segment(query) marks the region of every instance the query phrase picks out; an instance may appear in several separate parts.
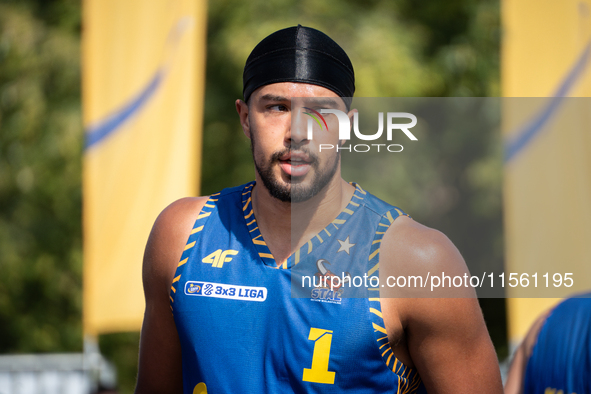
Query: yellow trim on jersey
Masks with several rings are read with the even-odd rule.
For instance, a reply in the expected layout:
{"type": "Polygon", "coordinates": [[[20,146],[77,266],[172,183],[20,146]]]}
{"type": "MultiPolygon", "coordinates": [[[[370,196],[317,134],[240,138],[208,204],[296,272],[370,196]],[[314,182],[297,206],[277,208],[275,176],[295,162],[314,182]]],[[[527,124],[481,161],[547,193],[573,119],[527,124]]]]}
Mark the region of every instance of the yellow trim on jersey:
{"type": "Polygon", "coordinates": [[[202,231],[202,230],[204,227],[204,225],[202,225],[202,226],[194,228],[191,232],[190,235],[191,233],[191,235],[196,233],[202,231]]]}
{"type": "Polygon", "coordinates": [[[274,258],[272,254],[266,253],[259,253],[259,256],[265,258],[269,258],[273,259],[274,258]]]}
{"type": "Polygon", "coordinates": [[[174,278],[172,283],[178,282],[181,276],[182,275],[178,275],[178,276],[174,278]]]}
{"type": "Polygon", "coordinates": [[[176,266],[178,267],[182,266],[184,264],[188,261],[188,257],[180,261],[178,265],[176,266]]]}
{"type": "Polygon", "coordinates": [[[243,212],[244,211],[248,208],[248,206],[252,200],[252,196],[250,196],[247,200],[243,208],[243,212]]]}
{"type": "Polygon", "coordinates": [[[378,310],[374,308],[370,308],[370,312],[371,312],[380,317],[381,318],[383,318],[381,311],[378,310]]]}
{"type": "Polygon", "coordinates": [[[382,327],[372,322],[372,327],[373,325],[374,330],[381,332],[387,335],[387,333],[385,329],[385,328],[382,327]]]}
{"type": "Polygon", "coordinates": [[[392,356],[393,356],[393,353],[389,355],[387,360],[386,363],[388,365],[392,356]]]}
{"type": "Polygon", "coordinates": [[[193,241],[193,242],[186,245],[184,249],[185,252],[187,250],[190,249],[195,246],[196,242],[197,241],[193,241]]]}
{"type": "Polygon", "coordinates": [[[378,262],[375,266],[368,271],[367,276],[371,276],[378,268],[379,270],[379,264],[378,262]]]}
{"type": "Polygon", "coordinates": [[[254,210],[251,210],[249,214],[246,216],[245,215],[245,219],[247,219],[254,214],[254,210]]]}
{"type": "Polygon", "coordinates": [[[386,214],[387,217],[390,222],[390,224],[392,224],[394,220],[394,218],[392,216],[390,211],[389,210],[386,214]]]}
{"type": "Polygon", "coordinates": [[[204,212],[206,213],[202,213],[198,215],[197,220],[210,216],[211,212],[204,212]]]}
{"type": "Polygon", "coordinates": [[[370,261],[379,253],[380,249],[381,248],[377,248],[369,257],[369,261],[370,261]]]}

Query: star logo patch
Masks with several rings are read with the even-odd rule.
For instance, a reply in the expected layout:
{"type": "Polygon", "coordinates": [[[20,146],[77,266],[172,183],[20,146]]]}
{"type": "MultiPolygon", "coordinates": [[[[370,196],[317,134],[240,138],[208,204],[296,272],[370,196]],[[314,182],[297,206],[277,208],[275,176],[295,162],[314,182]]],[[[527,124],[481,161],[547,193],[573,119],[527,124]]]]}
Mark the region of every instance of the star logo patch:
{"type": "Polygon", "coordinates": [[[350,243],[349,239],[349,235],[346,239],[347,240],[342,241],[338,239],[336,240],[339,242],[340,246],[337,252],[338,253],[343,251],[347,253],[348,254],[350,254],[350,249],[357,244],[354,244],[350,243]]]}

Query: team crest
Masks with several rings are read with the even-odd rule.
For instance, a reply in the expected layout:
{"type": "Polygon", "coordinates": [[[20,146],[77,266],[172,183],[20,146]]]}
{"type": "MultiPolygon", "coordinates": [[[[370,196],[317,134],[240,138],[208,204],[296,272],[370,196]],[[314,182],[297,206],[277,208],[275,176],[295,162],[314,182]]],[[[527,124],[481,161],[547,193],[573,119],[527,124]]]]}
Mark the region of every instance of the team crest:
{"type": "Polygon", "coordinates": [[[343,287],[348,284],[350,287],[351,275],[348,271],[343,273],[339,276],[334,273],[327,268],[327,265],[332,265],[325,259],[318,259],[316,265],[318,272],[315,273],[312,284],[314,288],[311,292],[311,299],[315,301],[341,304],[342,296],[344,290],[343,287]]]}

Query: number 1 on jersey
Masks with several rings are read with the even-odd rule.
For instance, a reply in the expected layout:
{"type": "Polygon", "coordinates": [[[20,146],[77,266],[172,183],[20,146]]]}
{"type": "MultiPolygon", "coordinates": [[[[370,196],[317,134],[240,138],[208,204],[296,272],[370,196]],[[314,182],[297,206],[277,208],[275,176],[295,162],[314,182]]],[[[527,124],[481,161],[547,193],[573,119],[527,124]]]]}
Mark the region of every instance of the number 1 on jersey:
{"type": "Polygon", "coordinates": [[[328,370],[330,351],[333,331],[311,327],[308,339],[314,341],[315,341],[312,359],[312,363],[311,368],[304,368],[303,373],[303,381],[328,384],[334,384],[335,376],[335,372],[328,370]]]}

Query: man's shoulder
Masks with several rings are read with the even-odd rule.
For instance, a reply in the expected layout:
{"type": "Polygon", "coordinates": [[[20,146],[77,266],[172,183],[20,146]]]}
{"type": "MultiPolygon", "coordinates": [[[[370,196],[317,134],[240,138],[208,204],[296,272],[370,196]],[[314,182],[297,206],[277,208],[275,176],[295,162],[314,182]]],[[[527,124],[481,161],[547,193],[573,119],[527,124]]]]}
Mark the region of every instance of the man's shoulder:
{"type": "Polygon", "coordinates": [[[207,201],[209,197],[188,197],[177,200],[164,209],[157,218],[150,233],[144,254],[142,275],[147,303],[160,298],[167,299],[170,286],[172,279],[185,244],[197,216],[207,201]]]}
{"type": "Polygon", "coordinates": [[[447,247],[452,245],[448,237],[440,231],[429,227],[420,223],[408,216],[401,216],[393,222],[386,233],[387,237],[398,238],[406,242],[412,240],[414,248],[430,248],[447,247]]]}
{"type": "Polygon", "coordinates": [[[444,253],[459,253],[447,236],[440,231],[426,226],[418,222],[407,216],[400,215],[390,226],[386,232],[383,242],[383,246],[395,248],[399,253],[403,253],[417,263],[431,263],[444,253]]]}
{"type": "Polygon", "coordinates": [[[381,217],[381,224],[388,227],[381,241],[380,255],[385,257],[386,262],[393,256],[402,257],[402,259],[396,258],[396,260],[401,260],[412,263],[414,268],[440,268],[449,265],[462,265],[461,269],[465,268],[461,255],[449,238],[442,232],[424,225],[416,221],[400,207],[393,205],[362,189],[358,184],[353,184],[357,187],[355,195],[362,197],[363,206],[381,217]]]}
{"type": "Polygon", "coordinates": [[[474,297],[472,288],[447,286],[437,287],[434,292],[430,284],[437,283],[432,277],[439,279],[445,276],[454,277],[458,276],[463,278],[469,272],[465,262],[459,251],[447,236],[441,232],[421,224],[406,216],[401,216],[394,221],[383,236],[380,252],[380,274],[411,277],[420,277],[427,285],[404,289],[403,296],[410,297],[474,297]]]}

